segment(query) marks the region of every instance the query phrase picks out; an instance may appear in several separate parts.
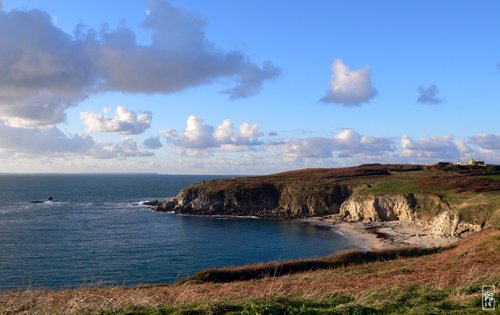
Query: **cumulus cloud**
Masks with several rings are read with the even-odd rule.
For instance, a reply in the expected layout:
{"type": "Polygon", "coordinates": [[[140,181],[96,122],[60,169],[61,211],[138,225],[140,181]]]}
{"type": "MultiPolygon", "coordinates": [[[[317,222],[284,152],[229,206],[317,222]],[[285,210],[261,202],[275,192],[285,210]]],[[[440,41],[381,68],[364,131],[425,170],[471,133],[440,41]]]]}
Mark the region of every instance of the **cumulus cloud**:
{"type": "Polygon", "coordinates": [[[206,21],[191,13],[164,0],[148,0],[149,8],[142,26],[151,32],[151,44],[145,45],[137,43],[135,33],[125,26],[121,26],[114,30],[104,27],[99,32],[79,25],[72,36],[53,25],[51,16],[46,12],[40,10],[0,12],[0,99],[0,116],[20,126],[40,126],[64,122],[66,109],[77,104],[94,93],[113,91],[136,93],[171,93],[224,78],[235,78],[235,87],[226,91],[231,99],[251,96],[259,91],[264,81],[276,78],[281,71],[269,61],[260,66],[239,50],[225,52],[207,39],[204,30],[206,21]]]}
{"type": "Polygon", "coordinates": [[[241,122],[238,133],[234,132],[233,122],[228,119],[224,120],[221,124],[216,127],[205,124],[203,120],[200,116],[192,115],[187,118],[186,127],[180,137],[175,129],[168,129],[161,132],[168,142],[176,146],[191,149],[204,149],[220,147],[225,145],[225,148],[231,148],[228,146],[251,146],[264,144],[258,138],[264,135],[256,124],[250,124],[246,122],[241,122]]]}
{"type": "Polygon", "coordinates": [[[115,117],[108,118],[105,113],[83,112],[79,114],[82,121],[87,127],[87,132],[94,132],[92,131],[123,134],[127,135],[134,134],[139,134],[150,128],[152,120],[152,112],[146,112],[138,114],[122,106],[117,106],[115,117]]]}
{"type": "Polygon", "coordinates": [[[159,138],[160,137],[152,137],[145,139],[143,142],[144,147],[148,149],[157,149],[162,147],[163,146],[159,138]]]}
{"type": "Polygon", "coordinates": [[[323,137],[313,137],[298,139],[290,139],[282,143],[277,144],[282,150],[285,155],[296,158],[330,158],[336,155],[339,157],[349,157],[353,155],[365,155],[370,156],[386,154],[395,150],[392,140],[381,137],[371,137],[362,135],[351,129],[346,129],[341,131],[331,138],[323,137]]]}
{"type": "Polygon", "coordinates": [[[228,119],[225,119],[215,130],[214,137],[216,142],[220,144],[229,144],[233,141],[232,139],[234,138],[233,125],[232,121],[228,119]]]}
{"type": "Polygon", "coordinates": [[[480,134],[470,137],[471,141],[482,149],[485,150],[500,150],[500,135],[496,134],[486,133],[482,133],[484,134],[480,134]]]}
{"type": "Polygon", "coordinates": [[[296,158],[328,158],[333,156],[333,143],[332,139],[320,137],[312,137],[310,138],[289,140],[282,144],[281,148],[285,156],[290,156],[296,158]]]}
{"type": "Polygon", "coordinates": [[[339,59],[335,59],[332,66],[332,78],[330,84],[330,88],[325,96],[320,101],[324,103],[334,103],[346,106],[358,106],[363,103],[369,101],[376,96],[377,92],[372,83],[371,78],[371,71],[369,67],[367,67],[357,70],[352,70],[339,59]]]}
{"type": "Polygon", "coordinates": [[[427,104],[434,105],[443,103],[443,101],[439,95],[439,90],[437,86],[433,84],[434,85],[432,85],[428,87],[419,86],[417,90],[418,94],[418,97],[417,102],[421,104],[427,104]]]}
{"type": "Polygon", "coordinates": [[[400,141],[401,155],[404,157],[453,160],[454,161],[460,158],[460,153],[467,149],[464,143],[461,141],[457,144],[452,135],[425,137],[416,141],[412,139],[407,135],[403,135],[400,141]]]}
{"type": "Polygon", "coordinates": [[[276,137],[279,135],[277,134],[279,133],[272,131],[268,133],[268,136],[271,137],[276,137]]]}
{"type": "Polygon", "coordinates": [[[263,136],[263,134],[259,129],[258,125],[256,124],[250,124],[246,122],[242,122],[239,129],[240,131],[240,135],[243,137],[251,138],[255,138],[263,136]]]}

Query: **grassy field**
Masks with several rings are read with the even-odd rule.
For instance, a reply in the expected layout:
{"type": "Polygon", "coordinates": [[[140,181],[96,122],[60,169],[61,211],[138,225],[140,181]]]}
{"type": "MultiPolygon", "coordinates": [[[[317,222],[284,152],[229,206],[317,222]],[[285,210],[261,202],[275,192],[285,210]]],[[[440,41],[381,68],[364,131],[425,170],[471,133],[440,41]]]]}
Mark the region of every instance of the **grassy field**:
{"type": "MultiPolygon", "coordinates": [[[[121,287],[84,287],[72,290],[59,290],[51,291],[30,289],[17,292],[0,292],[0,313],[5,314],[481,314],[480,287],[486,284],[500,285],[500,231],[488,229],[464,239],[454,248],[416,257],[391,257],[395,259],[356,264],[346,263],[319,270],[279,275],[270,272],[264,277],[243,281],[199,281],[186,281],[172,285],[154,285],[129,288],[121,287]]],[[[256,266],[240,267],[251,271],[256,266]]]]}

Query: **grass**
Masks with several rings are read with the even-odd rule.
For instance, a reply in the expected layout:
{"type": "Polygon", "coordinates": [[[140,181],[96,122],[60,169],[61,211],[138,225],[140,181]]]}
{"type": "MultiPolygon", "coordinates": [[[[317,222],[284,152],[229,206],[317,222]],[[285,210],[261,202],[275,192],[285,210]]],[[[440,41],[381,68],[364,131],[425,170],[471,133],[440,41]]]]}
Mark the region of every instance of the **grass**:
{"type": "Polygon", "coordinates": [[[196,283],[188,282],[169,285],[154,285],[131,287],[85,287],[72,290],[39,290],[31,289],[14,292],[0,292],[0,314],[234,314],[471,314],[480,313],[480,298],[481,286],[485,284],[500,285],[500,231],[489,229],[472,235],[452,249],[418,257],[400,257],[396,259],[341,266],[334,268],[304,272],[277,277],[272,275],[259,279],[245,281],[196,283]]]}
{"type": "Polygon", "coordinates": [[[491,179],[495,181],[500,181],[500,174],[495,174],[491,175],[481,175],[481,177],[483,177],[491,179]]]}
{"type": "MultiPolygon", "coordinates": [[[[415,181],[406,179],[403,177],[392,175],[394,176],[387,177],[375,178],[369,181],[368,185],[357,192],[361,195],[381,195],[404,194],[413,193],[417,192],[422,191],[422,187],[418,187],[420,186],[415,181]]],[[[359,184],[367,181],[365,180],[361,180],[357,180],[359,184]]]]}
{"type": "Polygon", "coordinates": [[[342,267],[347,265],[362,264],[370,262],[390,260],[405,257],[415,257],[427,255],[455,247],[451,246],[447,248],[436,247],[434,248],[425,248],[411,247],[373,251],[347,250],[333,254],[333,255],[321,258],[306,259],[281,262],[273,262],[236,267],[230,267],[214,269],[208,269],[198,273],[182,281],[183,283],[190,282],[199,283],[210,282],[225,283],[223,282],[244,281],[269,277],[274,277],[309,271],[342,267]]]}
{"type": "Polygon", "coordinates": [[[388,300],[375,306],[368,306],[360,304],[354,296],[334,294],[319,301],[310,300],[290,299],[259,300],[237,304],[227,304],[209,305],[203,304],[180,307],[148,308],[108,311],[102,311],[102,315],[149,314],[219,314],[234,315],[238,314],[249,315],[268,315],[329,314],[472,314],[479,313],[481,306],[480,297],[472,296],[465,299],[457,299],[451,289],[438,290],[429,285],[417,286],[404,291],[393,292],[388,300]]]}

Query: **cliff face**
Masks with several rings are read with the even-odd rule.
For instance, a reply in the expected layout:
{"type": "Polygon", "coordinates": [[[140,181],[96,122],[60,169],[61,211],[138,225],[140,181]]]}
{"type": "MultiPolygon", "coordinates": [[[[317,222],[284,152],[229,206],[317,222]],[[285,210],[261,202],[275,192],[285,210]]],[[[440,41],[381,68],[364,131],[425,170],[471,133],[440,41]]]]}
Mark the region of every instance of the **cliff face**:
{"type": "MultiPolygon", "coordinates": [[[[210,181],[186,187],[170,201],[159,204],[156,210],[199,215],[226,215],[253,216],[275,218],[303,218],[311,216],[336,215],[340,219],[346,221],[399,221],[416,224],[434,234],[445,236],[459,236],[466,233],[479,230],[486,225],[489,217],[484,215],[482,220],[465,220],[459,206],[449,204],[442,196],[430,191],[424,191],[415,184],[427,175],[420,168],[392,169],[374,169],[369,167],[345,170],[332,174],[330,170],[315,170],[308,173],[301,171],[254,178],[242,178],[210,181]],[[393,179],[398,171],[405,172],[405,177],[393,179]],[[415,176],[415,180],[408,181],[408,174],[415,176]]],[[[488,208],[490,217],[500,213],[500,205],[494,204],[488,208]]],[[[494,191],[500,186],[481,182],[481,186],[494,191]]],[[[500,200],[498,193],[486,196],[493,200],[500,200]]],[[[453,198],[464,198],[462,194],[453,198]]],[[[432,179],[438,178],[434,172],[432,179]]]]}
{"type": "Polygon", "coordinates": [[[398,195],[376,196],[371,195],[367,196],[353,196],[343,203],[340,209],[340,214],[343,219],[349,221],[358,221],[362,220],[377,221],[390,221],[394,220],[407,221],[412,221],[415,216],[415,209],[417,205],[417,201],[412,193],[408,195],[398,195]]]}
{"type": "Polygon", "coordinates": [[[237,184],[223,189],[213,189],[209,186],[203,185],[196,185],[185,188],[169,202],[165,202],[160,206],[159,210],[205,215],[236,215],[278,218],[298,218],[319,215],[335,214],[339,213],[340,205],[352,194],[349,186],[317,187],[310,185],[302,186],[295,183],[284,185],[276,185],[268,183],[262,183],[246,187],[237,184]]]}
{"type": "Polygon", "coordinates": [[[463,222],[456,210],[451,209],[438,195],[428,194],[384,195],[379,196],[358,194],[355,188],[347,186],[335,186],[331,189],[325,190],[319,189],[313,193],[304,194],[303,190],[294,186],[276,187],[270,184],[266,184],[252,189],[236,189],[213,191],[207,191],[198,187],[189,187],[181,191],[172,201],[164,202],[157,209],[161,211],[174,211],[178,213],[205,215],[227,215],[252,216],[274,218],[303,218],[311,216],[316,216],[336,214],[341,220],[353,222],[362,221],[399,221],[409,223],[415,223],[434,234],[444,236],[460,236],[465,233],[482,230],[482,224],[475,224],[463,222]],[[425,206],[425,216],[418,210],[425,206]]]}

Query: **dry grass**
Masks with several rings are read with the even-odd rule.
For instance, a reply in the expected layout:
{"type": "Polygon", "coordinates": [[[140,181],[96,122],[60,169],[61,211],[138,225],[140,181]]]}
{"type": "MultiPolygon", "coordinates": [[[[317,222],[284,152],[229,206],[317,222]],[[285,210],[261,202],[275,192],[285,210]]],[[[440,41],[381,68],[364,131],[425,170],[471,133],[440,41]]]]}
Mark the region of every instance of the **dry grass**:
{"type": "Polygon", "coordinates": [[[356,249],[348,249],[325,257],[285,261],[274,261],[265,263],[242,266],[208,269],[200,272],[182,281],[182,283],[189,282],[196,283],[213,282],[224,283],[222,282],[245,281],[270,277],[275,277],[310,271],[343,267],[349,265],[362,264],[370,262],[391,260],[403,257],[416,257],[442,251],[454,247],[452,246],[448,248],[443,248],[439,247],[433,248],[407,247],[369,251],[364,251],[356,249]]]}
{"type": "Polygon", "coordinates": [[[9,314],[98,314],[106,310],[127,310],[141,308],[146,308],[153,311],[167,306],[182,307],[195,304],[206,310],[215,305],[231,305],[256,302],[264,303],[282,300],[324,301],[339,296],[351,296],[357,304],[378,307],[394,301],[405,301],[411,309],[422,303],[421,299],[432,300],[434,292],[447,291],[453,302],[467,301],[472,297],[477,297],[481,284],[500,284],[500,230],[485,230],[461,242],[459,246],[448,251],[425,256],[367,263],[359,265],[341,266],[337,268],[255,280],[224,283],[181,283],[173,285],[141,286],[132,288],[116,287],[107,288],[87,287],[71,290],[29,290],[0,293],[0,313],[9,314]],[[413,293],[418,291],[420,295],[413,293]]]}

